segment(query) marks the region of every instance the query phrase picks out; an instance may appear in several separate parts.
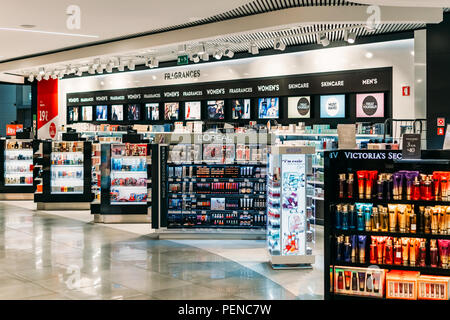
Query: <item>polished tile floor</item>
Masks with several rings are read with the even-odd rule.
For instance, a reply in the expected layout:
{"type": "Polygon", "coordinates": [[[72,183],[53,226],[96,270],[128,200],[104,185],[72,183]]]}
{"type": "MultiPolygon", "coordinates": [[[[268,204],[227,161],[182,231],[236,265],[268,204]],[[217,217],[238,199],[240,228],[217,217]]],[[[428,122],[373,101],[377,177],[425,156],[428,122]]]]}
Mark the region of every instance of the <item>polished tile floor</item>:
{"type": "Polygon", "coordinates": [[[323,274],[322,239],[319,232],[316,248],[318,255],[313,270],[273,270],[268,264],[264,241],[234,240],[156,240],[146,236],[142,225],[107,226],[90,223],[89,212],[73,212],[73,219],[70,212],[60,214],[33,210],[33,203],[0,202],[0,299],[171,299],[323,299],[323,274]]]}

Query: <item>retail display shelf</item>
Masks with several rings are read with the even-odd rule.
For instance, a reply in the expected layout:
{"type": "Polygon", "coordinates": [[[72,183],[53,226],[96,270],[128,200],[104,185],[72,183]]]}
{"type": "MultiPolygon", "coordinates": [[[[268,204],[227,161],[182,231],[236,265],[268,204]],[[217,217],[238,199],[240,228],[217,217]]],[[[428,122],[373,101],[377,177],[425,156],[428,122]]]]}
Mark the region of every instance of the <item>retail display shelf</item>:
{"type": "MultiPolygon", "coordinates": [[[[217,231],[218,226],[210,225],[190,224],[181,225],[177,225],[173,224],[172,226],[171,224],[171,229],[194,229],[192,228],[199,229],[213,229],[216,233],[217,231]]],[[[220,225],[220,229],[231,229],[236,230],[237,226],[240,229],[253,229],[260,230],[264,228],[263,226],[255,226],[235,225],[220,225]]]]}
{"type": "Polygon", "coordinates": [[[77,167],[81,167],[81,168],[85,166],[82,164],[52,164],[52,167],[72,167],[76,168],[77,167]]]}
{"type": "Polygon", "coordinates": [[[426,267],[414,266],[408,266],[393,264],[387,264],[357,263],[336,261],[336,266],[341,266],[369,268],[376,268],[392,270],[418,271],[424,274],[441,275],[446,276],[450,276],[450,269],[442,269],[444,268],[425,266],[426,267]]]}
{"type": "Polygon", "coordinates": [[[146,205],[149,203],[146,201],[134,202],[120,201],[111,201],[111,205],[146,205]]]}
{"type": "Polygon", "coordinates": [[[56,191],[52,191],[51,194],[65,194],[69,195],[74,194],[81,194],[84,192],[66,192],[56,191]]]}
{"type": "Polygon", "coordinates": [[[312,180],[308,180],[307,183],[312,184],[318,184],[323,185],[324,183],[324,181],[312,180]]]}
{"type": "Polygon", "coordinates": [[[5,175],[33,175],[33,172],[27,172],[23,171],[25,172],[5,172],[5,175]]]}
{"type": "Polygon", "coordinates": [[[213,177],[184,177],[182,178],[168,178],[169,183],[170,182],[179,182],[186,181],[197,182],[195,181],[204,182],[208,181],[217,182],[248,182],[252,181],[257,182],[263,182],[267,181],[263,178],[248,177],[246,178],[238,178],[218,177],[219,178],[213,177]]]}
{"type": "Polygon", "coordinates": [[[401,237],[419,238],[434,239],[450,239],[450,234],[446,234],[424,233],[413,233],[391,232],[366,231],[350,230],[334,229],[334,234],[351,235],[357,235],[378,236],[401,237]]]}
{"type": "Polygon", "coordinates": [[[17,184],[11,184],[5,183],[5,186],[30,186],[34,185],[31,183],[27,183],[19,184],[21,183],[17,184]]]}
{"type": "Polygon", "coordinates": [[[169,193],[168,195],[173,198],[198,198],[202,199],[210,197],[215,197],[219,198],[224,197],[232,197],[253,198],[258,198],[262,199],[266,198],[266,195],[262,193],[260,194],[244,194],[236,193],[232,194],[212,193],[179,193],[175,194],[173,193],[169,193]]]}
{"type": "Polygon", "coordinates": [[[311,199],[316,200],[322,201],[325,199],[323,197],[319,197],[311,195],[307,195],[308,198],[313,198],[311,199]]]}
{"type": "MultiPolygon", "coordinates": [[[[175,210],[171,209],[170,211],[169,209],[169,214],[177,214],[181,213],[186,214],[190,214],[190,212],[200,212],[206,214],[217,214],[230,213],[251,214],[265,214],[265,210],[245,210],[241,209],[231,210],[221,210],[201,209],[180,210],[175,210]]],[[[222,219],[226,219],[224,218],[219,218],[222,219]]]]}
{"type": "MultiPolygon", "coordinates": [[[[338,133],[289,133],[275,132],[274,135],[277,136],[296,136],[303,137],[301,136],[308,137],[338,137],[338,133]]],[[[382,138],[385,136],[381,134],[356,134],[356,138],[364,139],[365,138],[369,139],[376,138],[382,138]]]]}

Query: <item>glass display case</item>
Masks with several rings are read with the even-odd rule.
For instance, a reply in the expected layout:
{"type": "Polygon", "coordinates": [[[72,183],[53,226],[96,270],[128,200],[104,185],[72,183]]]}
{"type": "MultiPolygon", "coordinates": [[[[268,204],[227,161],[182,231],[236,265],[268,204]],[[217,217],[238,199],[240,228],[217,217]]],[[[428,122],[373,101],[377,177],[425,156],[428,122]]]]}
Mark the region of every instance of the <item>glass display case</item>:
{"type": "Polygon", "coordinates": [[[147,144],[134,144],[129,143],[125,144],[111,144],[111,186],[110,197],[111,205],[115,205],[119,204],[123,205],[134,204],[147,204],[148,191],[147,188],[147,179],[148,175],[147,170],[147,144]]]}
{"type": "Polygon", "coordinates": [[[312,171],[312,157],[315,152],[314,147],[273,146],[269,155],[267,185],[267,244],[273,268],[308,267],[316,260],[312,252],[315,242],[315,236],[314,211],[307,207],[307,195],[313,191],[307,181],[307,177],[312,171]]]}
{"type": "Polygon", "coordinates": [[[13,139],[5,141],[4,162],[4,187],[19,186],[33,186],[33,144],[32,140],[22,140],[13,139]]]}
{"type": "Polygon", "coordinates": [[[51,194],[82,194],[84,187],[84,155],[83,142],[73,141],[74,142],[63,141],[61,142],[52,142],[51,163],[50,171],[51,173],[51,194]]]}

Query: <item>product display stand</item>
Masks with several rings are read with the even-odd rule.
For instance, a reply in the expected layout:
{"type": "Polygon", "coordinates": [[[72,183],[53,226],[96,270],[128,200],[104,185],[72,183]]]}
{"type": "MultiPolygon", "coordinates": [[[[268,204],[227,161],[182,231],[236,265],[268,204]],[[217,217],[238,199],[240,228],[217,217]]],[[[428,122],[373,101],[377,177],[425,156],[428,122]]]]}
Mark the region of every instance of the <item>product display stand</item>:
{"type": "Polygon", "coordinates": [[[307,176],[312,173],[312,157],[315,153],[315,147],[287,146],[272,146],[269,156],[268,169],[267,204],[267,241],[271,264],[273,269],[302,268],[311,268],[316,259],[312,252],[315,241],[315,233],[314,214],[312,209],[307,207],[307,196],[309,187],[307,176]]]}
{"type": "Polygon", "coordinates": [[[266,134],[260,135],[207,133],[203,134],[174,134],[155,139],[166,143],[159,145],[159,179],[158,204],[153,208],[152,226],[161,239],[187,238],[196,239],[204,238],[227,239],[264,239],[266,222],[265,206],[266,202],[266,163],[268,143],[272,137],[266,134]]]}
{"type": "Polygon", "coordinates": [[[450,272],[448,260],[450,241],[450,200],[449,196],[450,152],[441,150],[422,150],[421,159],[402,160],[402,152],[397,150],[340,150],[325,153],[325,223],[324,234],[325,256],[325,299],[376,299],[449,300],[450,272]]]}
{"type": "Polygon", "coordinates": [[[75,210],[90,209],[90,204],[93,199],[93,195],[91,191],[91,168],[92,147],[91,142],[82,141],[78,140],[76,136],[67,135],[64,141],[43,141],[42,178],[42,193],[37,193],[33,196],[39,210],[75,210]]]}
{"type": "Polygon", "coordinates": [[[0,139],[0,150],[4,150],[0,154],[0,183],[0,200],[33,200],[34,195],[33,176],[33,162],[34,144],[32,139],[23,139],[19,136],[14,139],[0,139]]]}
{"type": "Polygon", "coordinates": [[[101,144],[101,189],[99,213],[93,212],[95,222],[106,223],[149,223],[151,219],[152,195],[152,165],[153,161],[152,157],[156,156],[157,145],[148,144],[148,140],[143,140],[141,135],[135,134],[128,134],[123,136],[122,143],[101,144]]]}

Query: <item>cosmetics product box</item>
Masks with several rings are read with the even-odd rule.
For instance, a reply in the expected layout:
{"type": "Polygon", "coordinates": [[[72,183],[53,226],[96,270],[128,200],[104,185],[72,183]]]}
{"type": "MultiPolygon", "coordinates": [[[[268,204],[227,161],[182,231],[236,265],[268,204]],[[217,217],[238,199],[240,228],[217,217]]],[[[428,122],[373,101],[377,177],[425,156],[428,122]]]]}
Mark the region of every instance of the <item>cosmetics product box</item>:
{"type": "Polygon", "coordinates": [[[380,298],[384,298],[386,269],[372,268],[345,267],[335,266],[334,283],[334,287],[335,293],[359,296],[366,296],[380,298]]]}
{"type": "Polygon", "coordinates": [[[392,270],[386,274],[386,298],[389,299],[417,300],[417,294],[418,280],[421,272],[412,271],[408,271],[392,270]]]}
{"type": "Polygon", "coordinates": [[[438,276],[427,276],[421,275],[418,280],[418,300],[449,300],[450,292],[449,293],[450,287],[450,277],[438,276]]]}

